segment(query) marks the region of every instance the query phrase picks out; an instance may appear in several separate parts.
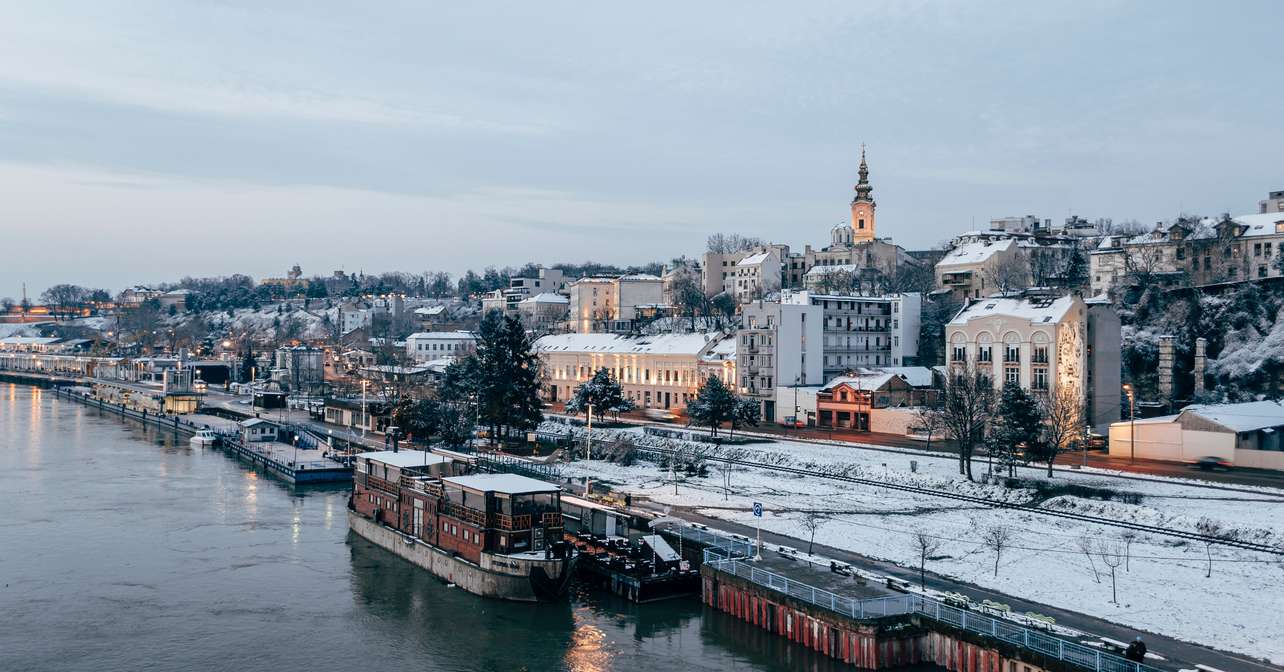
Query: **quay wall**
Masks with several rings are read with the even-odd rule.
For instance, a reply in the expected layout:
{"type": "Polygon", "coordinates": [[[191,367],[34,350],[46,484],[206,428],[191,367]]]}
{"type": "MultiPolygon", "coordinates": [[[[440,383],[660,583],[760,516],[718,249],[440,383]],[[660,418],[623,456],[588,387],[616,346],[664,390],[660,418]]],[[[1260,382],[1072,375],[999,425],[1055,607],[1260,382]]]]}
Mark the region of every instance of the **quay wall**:
{"type": "Polygon", "coordinates": [[[912,614],[857,620],[834,613],[705,565],[702,569],[702,602],[756,627],[861,670],[884,670],[926,663],[934,664],[952,672],[1008,672],[1012,669],[1033,672],[1068,672],[1074,668],[1066,666],[1045,667],[1049,661],[1034,660],[999,644],[986,642],[971,633],[944,626],[912,614]]]}

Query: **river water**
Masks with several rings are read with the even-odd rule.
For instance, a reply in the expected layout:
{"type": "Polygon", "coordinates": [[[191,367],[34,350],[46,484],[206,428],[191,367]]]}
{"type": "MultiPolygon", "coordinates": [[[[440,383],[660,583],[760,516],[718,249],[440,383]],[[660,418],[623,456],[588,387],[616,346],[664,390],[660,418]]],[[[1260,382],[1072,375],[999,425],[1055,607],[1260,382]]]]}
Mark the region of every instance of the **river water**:
{"type": "Polygon", "coordinates": [[[531,671],[826,670],[850,669],[686,599],[637,606],[601,593],[577,592],[567,604],[534,606],[485,600],[448,587],[426,573],[348,533],[345,516],[346,488],[295,488],[259,473],[214,449],[193,449],[184,439],[88,408],[37,389],[0,383],[0,587],[0,670],[135,672],[158,670],[282,671],[287,670],[527,670],[531,671]]]}

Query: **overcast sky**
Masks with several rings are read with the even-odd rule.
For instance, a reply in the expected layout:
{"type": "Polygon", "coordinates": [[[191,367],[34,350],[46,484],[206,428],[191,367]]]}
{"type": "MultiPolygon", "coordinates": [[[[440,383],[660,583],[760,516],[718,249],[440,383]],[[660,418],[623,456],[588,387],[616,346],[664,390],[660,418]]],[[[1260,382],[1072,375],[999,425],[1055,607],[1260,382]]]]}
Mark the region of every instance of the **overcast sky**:
{"type": "Polygon", "coordinates": [[[1135,2],[999,3],[837,2],[515,3],[501,10],[497,3],[159,2],[39,2],[0,2],[0,297],[64,281],[111,288],[203,275],[279,275],[296,262],[308,273],[448,270],[590,259],[625,264],[699,254],[709,233],[737,231],[796,246],[826,244],[830,226],[847,218],[861,142],[867,143],[880,233],[910,248],[926,248],[993,217],[1026,214],[1153,221],[1183,212],[1248,214],[1270,189],[1284,189],[1284,52],[1279,3],[1135,2]]]}

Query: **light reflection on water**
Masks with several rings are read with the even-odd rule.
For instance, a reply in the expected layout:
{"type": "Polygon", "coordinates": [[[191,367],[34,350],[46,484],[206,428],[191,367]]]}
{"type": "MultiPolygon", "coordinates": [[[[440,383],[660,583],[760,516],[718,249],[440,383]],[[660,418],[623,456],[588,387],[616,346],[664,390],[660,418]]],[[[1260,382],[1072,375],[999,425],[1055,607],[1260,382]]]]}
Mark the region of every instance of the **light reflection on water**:
{"type": "Polygon", "coordinates": [[[20,386],[0,387],[0,542],[0,670],[122,672],[212,669],[242,672],[351,669],[471,672],[569,670],[576,672],[706,670],[839,670],[842,666],[703,607],[692,598],[638,606],[608,595],[577,591],[569,602],[549,605],[511,604],[477,598],[442,582],[348,532],[345,513],[346,487],[292,487],[255,471],[215,449],[191,449],[186,440],[20,386]]]}

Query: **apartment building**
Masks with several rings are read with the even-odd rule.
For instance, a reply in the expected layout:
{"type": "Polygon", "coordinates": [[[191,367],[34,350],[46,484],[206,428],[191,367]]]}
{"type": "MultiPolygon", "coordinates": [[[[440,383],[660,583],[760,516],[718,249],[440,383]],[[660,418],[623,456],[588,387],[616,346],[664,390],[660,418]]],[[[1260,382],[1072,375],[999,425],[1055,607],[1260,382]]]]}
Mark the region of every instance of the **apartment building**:
{"type": "Polygon", "coordinates": [[[412,334],[405,339],[407,354],[414,360],[421,363],[438,360],[464,357],[476,350],[476,337],[472,332],[464,331],[439,331],[435,332],[420,332],[412,334]]]}
{"type": "Polygon", "coordinates": [[[1110,423],[1119,419],[1121,388],[1120,350],[1120,321],[1108,302],[1100,299],[1085,301],[1077,295],[1055,295],[1028,290],[1018,296],[988,298],[974,301],[960,312],[946,327],[948,374],[953,378],[974,370],[992,382],[996,390],[1011,381],[1040,396],[1052,395],[1062,388],[1070,389],[1085,405],[1088,423],[1098,432],[1107,432],[1110,423]]]}
{"type": "Polygon", "coordinates": [[[577,333],[610,332],[617,333],[630,331],[640,316],[650,310],[664,306],[662,279],[657,276],[646,274],[634,274],[615,277],[593,277],[581,278],[568,286],[570,329],[577,333]]]}
{"type": "Polygon", "coordinates": [[[777,417],[776,389],[795,385],[806,386],[823,383],[823,356],[823,307],[806,303],[783,303],[758,300],[746,305],[743,310],[742,327],[736,334],[736,367],[740,394],[761,402],[762,416],[766,422],[774,422],[777,417]]]}
{"type": "Polygon", "coordinates": [[[921,294],[909,293],[880,296],[853,296],[822,294],[806,291],[787,291],[782,293],[781,304],[809,305],[820,307],[822,312],[822,370],[825,380],[859,367],[905,366],[916,363],[918,354],[918,340],[921,317],[921,294]]]}

